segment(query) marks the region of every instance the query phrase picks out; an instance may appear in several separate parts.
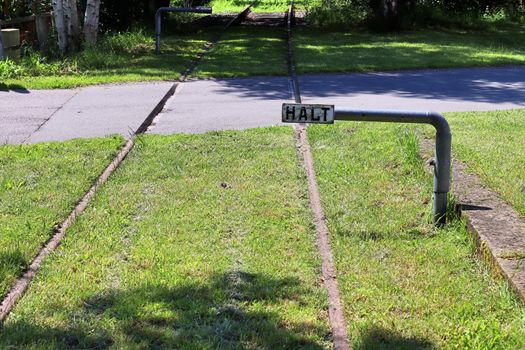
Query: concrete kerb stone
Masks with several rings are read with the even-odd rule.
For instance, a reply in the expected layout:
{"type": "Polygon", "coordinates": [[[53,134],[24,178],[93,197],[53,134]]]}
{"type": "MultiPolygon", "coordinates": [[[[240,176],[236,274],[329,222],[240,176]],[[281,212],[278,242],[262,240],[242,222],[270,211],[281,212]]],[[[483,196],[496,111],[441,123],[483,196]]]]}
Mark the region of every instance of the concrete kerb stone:
{"type": "Polygon", "coordinates": [[[525,221],[518,212],[493,192],[484,187],[478,177],[468,173],[468,169],[465,164],[455,160],[453,164],[453,191],[459,202],[459,206],[462,214],[467,220],[469,230],[473,235],[477,243],[479,251],[484,259],[488,261],[494,271],[506,279],[511,287],[520,297],[521,301],[525,303],[525,221]]]}
{"type": "MultiPolygon", "coordinates": [[[[467,226],[477,245],[478,253],[488,263],[491,270],[498,277],[504,278],[523,303],[525,303],[525,220],[518,212],[495,193],[483,185],[479,177],[469,172],[467,165],[453,158],[452,171],[452,191],[457,200],[457,209],[466,220],[467,226]]],[[[432,153],[432,141],[424,137],[421,142],[421,155],[427,159],[432,153]]]]}

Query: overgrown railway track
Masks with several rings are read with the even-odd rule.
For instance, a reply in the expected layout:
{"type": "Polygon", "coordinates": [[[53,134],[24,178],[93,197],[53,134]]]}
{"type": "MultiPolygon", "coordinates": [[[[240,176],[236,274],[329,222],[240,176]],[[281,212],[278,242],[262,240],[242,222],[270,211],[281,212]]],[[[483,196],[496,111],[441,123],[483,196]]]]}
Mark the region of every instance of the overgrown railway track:
{"type": "Polygon", "coordinates": [[[18,301],[27,290],[32,280],[48,255],[52,253],[60,244],[66,234],[67,229],[75,222],[77,217],[82,214],[99,189],[109,178],[121,164],[137,143],[137,137],[145,133],[155,118],[163,109],[169,99],[173,97],[178,86],[188,79],[199,63],[214,46],[218,43],[225,32],[232,26],[241,22],[250,11],[252,5],[248,5],[225,25],[223,29],[209,41],[205,45],[200,53],[195,57],[187,68],[182,72],[180,77],[175,82],[131,136],[124,144],[110,163],[89,189],[77,203],[66,219],[61,222],[57,227],[53,235],[43,246],[22,275],[17,280],[0,304],[0,326],[1,326],[18,301]]]}
{"type": "MultiPolygon", "coordinates": [[[[23,274],[16,282],[0,305],[0,326],[17,302],[24,294],[46,257],[56,249],[64,238],[68,229],[84,211],[99,189],[110,177],[121,164],[137,143],[138,137],[147,131],[154,123],[155,118],[162,112],[168,101],[174,97],[178,88],[189,78],[201,61],[213,48],[220,40],[223,35],[230,27],[243,21],[250,12],[251,4],[230,20],[218,34],[208,41],[201,52],[195,57],[187,68],[181,73],[181,77],[175,82],[122,147],[117,154],[91,187],[80,200],[65,220],[59,225],[54,234],[45,244],[23,274]]],[[[335,268],[331,251],[327,224],[320,201],[320,197],[313,167],[313,159],[307,136],[307,130],[305,125],[300,125],[295,128],[295,136],[298,142],[298,148],[308,180],[308,188],[312,213],[317,235],[317,243],[322,263],[322,279],[329,298],[329,318],[333,339],[333,345],[335,349],[349,349],[348,340],[336,276],[335,268]]],[[[284,15],[286,31],[287,53],[287,63],[291,93],[296,103],[302,103],[300,88],[295,66],[293,47],[294,4],[292,0],[287,11],[284,15]]]]}

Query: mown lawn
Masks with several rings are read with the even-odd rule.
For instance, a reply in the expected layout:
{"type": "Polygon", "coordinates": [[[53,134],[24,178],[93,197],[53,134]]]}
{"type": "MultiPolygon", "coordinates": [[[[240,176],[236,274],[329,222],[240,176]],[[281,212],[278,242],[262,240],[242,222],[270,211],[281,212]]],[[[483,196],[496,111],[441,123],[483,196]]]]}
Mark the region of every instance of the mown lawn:
{"type": "Polygon", "coordinates": [[[447,119],[451,125],[453,136],[453,152],[456,157],[468,165],[468,169],[480,177],[486,185],[499,194],[502,198],[513,206],[525,218],[525,109],[488,112],[456,113],[450,113],[446,114],[447,119]]]}
{"type": "Polygon", "coordinates": [[[70,141],[63,143],[46,143],[31,145],[8,145],[0,146],[0,298],[3,298],[15,280],[36,255],[39,249],[52,235],[54,227],[64,219],[102,171],[119,148],[123,141],[121,137],[70,141]]]}
{"type": "Polygon", "coordinates": [[[71,229],[61,247],[46,262],[27,293],[0,330],[0,347],[52,349],[57,348],[98,348],[133,349],[166,348],[190,349],[245,348],[278,349],[330,349],[331,344],[327,319],[327,298],[320,280],[320,262],[316,252],[314,230],[311,223],[303,171],[297,161],[292,129],[288,128],[271,128],[239,132],[229,132],[187,136],[149,136],[141,138],[134,150],[71,229]]]}
{"type": "Polygon", "coordinates": [[[230,29],[217,45],[203,60],[197,67],[193,75],[200,78],[221,77],[235,77],[257,75],[287,75],[287,57],[286,42],[284,32],[282,28],[240,27],[230,29]]]}
{"type": "MultiPolygon", "coordinates": [[[[309,132],[323,204],[329,224],[331,239],[351,342],[354,349],[520,349],[525,347],[525,308],[519,304],[504,282],[494,280],[485,265],[475,255],[474,244],[461,222],[453,222],[443,229],[436,230],[430,223],[431,176],[427,174],[418,155],[418,141],[412,129],[384,124],[343,122],[332,126],[310,128],[309,132]]],[[[456,136],[460,141],[466,136],[456,136]]],[[[455,127],[455,135],[461,134],[455,127]]]]}
{"type": "Polygon", "coordinates": [[[81,86],[111,83],[138,82],[166,80],[174,80],[180,77],[181,72],[185,70],[210,39],[218,32],[221,28],[208,28],[199,32],[172,34],[166,33],[162,38],[162,55],[155,55],[155,46],[153,34],[146,34],[142,32],[134,32],[107,36],[97,48],[87,50],[75,56],[62,60],[44,60],[35,56],[22,61],[20,65],[9,68],[4,68],[4,74],[0,65],[0,89],[13,89],[17,88],[36,89],[72,88],[81,86]]]}
{"type": "Polygon", "coordinates": [[[403,69],[490,66],[525,63],[525,30],[523,26],[507,24],[496,29],[476,30],[447,30],[443,29],[410,31],[388,34],[379,34],[363,31],[333,32],[317,28],[295,27],[295,51],[297,68],[300,73],[380,71],[403,69]]]}

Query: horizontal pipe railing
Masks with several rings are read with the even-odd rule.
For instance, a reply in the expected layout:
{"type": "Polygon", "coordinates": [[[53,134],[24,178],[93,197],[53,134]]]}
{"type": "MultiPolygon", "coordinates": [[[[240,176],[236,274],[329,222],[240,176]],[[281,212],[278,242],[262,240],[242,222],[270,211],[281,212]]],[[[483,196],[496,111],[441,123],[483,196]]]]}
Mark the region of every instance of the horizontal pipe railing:
{"type": "Polygon", "coordinates": [[[436,157],[433,163],[434,167],[434,190],[432,215],[434,224],[440,224],[445,223],[447,207],[447,196],[450,189],[451,165],[451,141],[452,137],[449,125],[447,121],[441,114],[434,112],[402,111],[382,110],[365,110],[335,107],[334,120],[359,121],[390,122],[403,123],[419,123],[432,125],[436,130],[436,138],[435,147],[436,157]]]}

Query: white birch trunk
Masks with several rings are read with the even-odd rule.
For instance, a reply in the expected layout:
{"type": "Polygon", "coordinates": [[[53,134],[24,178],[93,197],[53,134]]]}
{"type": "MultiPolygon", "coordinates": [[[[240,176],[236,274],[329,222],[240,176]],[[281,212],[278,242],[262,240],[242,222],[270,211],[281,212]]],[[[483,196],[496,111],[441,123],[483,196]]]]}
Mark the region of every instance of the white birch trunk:
{"type": "Polygon", "coordinates": [[[68,46],[68,39],[67,30],[65,22],[63,0],[54,0],[52,1],[54,20],[54,24],[58,39],[58,45],[60,50],[63,54],[67,52],[68,46]]]}
{"type": "Polygon", "coordinates": [[[98,30],[99,24],[99,20],[100,0],[87,0],[86,7],[84,26],[84,32],[85,40],[88,45],[92,45],[96,44],[97,40],[98,30]]]}

